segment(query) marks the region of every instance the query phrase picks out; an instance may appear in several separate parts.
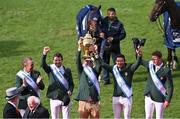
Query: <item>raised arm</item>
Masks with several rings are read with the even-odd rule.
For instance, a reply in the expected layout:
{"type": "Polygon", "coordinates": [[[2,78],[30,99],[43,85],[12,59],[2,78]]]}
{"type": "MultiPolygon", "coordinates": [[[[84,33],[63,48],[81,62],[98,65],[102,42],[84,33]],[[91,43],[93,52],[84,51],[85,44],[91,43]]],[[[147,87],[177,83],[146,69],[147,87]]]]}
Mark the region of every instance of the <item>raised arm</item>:
{"type": "Polygon", "coordinates": [[[41,61],[41,66],[47,74],[48,73],[52,70],[50,68],[46,63],[46,58],[47,54],[50,50],[51,49],[47,46],[43,48],[43,55],[41,61]]]}
{"type": "MultiPolygon", "coordinates": [[[[146,61],[142,59],[141,58],[140,63],[141,65],[148,69],[149,67],[149,61],[146,61]]],[[[139,45],[138,48],[140,47],[139,45]]]]}
{"type": "Polygon", "coordinates": [[[81,38],[78,42],[78,49],[76,59],[76,61],[78,73],[79,77],[81,73],[82,73],[83,69],[81,61],[81,56],[82,44],[82,40],[81,38]]]}
{"type": "Polygon", "coordinates": [[[113,66],[111,66],[107,64],[103,61],[101,61],[101,66],[107,70],[107,71],[112,73],[113,66]]]}
{"type": "Polygon", "coordinates": [[[142,56],[142,52],[140,48],[138,48],[136,49],[137,59],[135,63],[131,65],[131,71],[134,72],[135,72],[135,71],[139,66],[141,64],[142,56]]]}

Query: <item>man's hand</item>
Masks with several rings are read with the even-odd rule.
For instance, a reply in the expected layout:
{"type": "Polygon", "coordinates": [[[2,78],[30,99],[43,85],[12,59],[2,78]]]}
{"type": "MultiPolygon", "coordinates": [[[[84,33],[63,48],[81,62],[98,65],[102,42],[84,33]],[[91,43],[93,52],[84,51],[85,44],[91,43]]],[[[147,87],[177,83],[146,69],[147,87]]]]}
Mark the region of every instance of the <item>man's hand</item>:
{"type": "Polygon", "coordinates": [[[139,46],[138,48],[137,46],[136,53],[138,56],[142,56],[142,52],[139,46]]]}
{"type": "Polygon", "coordinates": [[[42,79],[43,79],[42,76],[39,76],[36,81],[36,84],[39,84],[42,79]]]}
{"type": "Polygon", "coordinates": [[[22,86],[25,87],[28,85],[26,80],[29,80],[25,77],[23,80],[23,82],[22,86]]]}
{"type": "Polygon", "coordinates": [[[165,109],[166,108],[169,106],[169,102],[167,101],[165,101],[163,105],[165,109]]]}
{"type": "Polygon", "coordinates": [[[67,93],[70,97],[72,94],[72,93],[69,89],[67,93]]]}
{"type": "Polygon", "coordinates": [[[50,51],[50,47],[49,46],[45,46],[43,49],[43,54],[46,55],[48,55],[46,54],[50,51]]]}
{"type": "Polygon", "coordinates": [[[81,50],[83,46],[83,37],[80,37],[78,43],[78,50],[81,50]]]}
{"type": "Polygon", "coordinates": [[[113,41],[113,37],[109,37],[107,38],[108,42],[112,42],[113,41]]]}
{"type": "Polygon", "coordinates": [[[105,37],[103,36],[105,36],[103,32],[100,32],[100,37],[103,38],[105,37]]]}

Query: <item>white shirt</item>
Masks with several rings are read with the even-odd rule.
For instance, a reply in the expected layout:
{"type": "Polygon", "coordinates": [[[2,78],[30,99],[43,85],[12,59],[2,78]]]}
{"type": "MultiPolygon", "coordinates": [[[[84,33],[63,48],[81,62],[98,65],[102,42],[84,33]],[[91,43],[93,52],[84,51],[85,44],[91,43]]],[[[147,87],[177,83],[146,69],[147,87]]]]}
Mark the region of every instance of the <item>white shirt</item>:
{"type": "Polygon", "coordinates": [[[65,73],[64,68],[63,66],[57,68],[60,70],[61,74],[64,74],[65,73]]]}
{"type": "Polygon", "coordinates": [[[15,107],[17,110],[17,106],[13,103],[10,101],[7,102],[9,103],[15,107]]]}
{"type": "Polygon", "coordinates": [[[159,66],[155,65],[155,72],[157,72],[163,65],[163,64],[162,62],[159,66]]]}

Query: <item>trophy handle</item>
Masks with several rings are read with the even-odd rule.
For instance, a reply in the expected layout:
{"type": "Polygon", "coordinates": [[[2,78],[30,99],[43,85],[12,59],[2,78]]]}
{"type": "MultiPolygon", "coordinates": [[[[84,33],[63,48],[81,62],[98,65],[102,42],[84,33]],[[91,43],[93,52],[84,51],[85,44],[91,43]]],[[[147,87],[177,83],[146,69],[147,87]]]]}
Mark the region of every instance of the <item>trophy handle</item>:
{"type": "Polygon", "coordinates": [[[96,40],[95,36],[93,39],[93,46],[95,44],[96,40]]]}

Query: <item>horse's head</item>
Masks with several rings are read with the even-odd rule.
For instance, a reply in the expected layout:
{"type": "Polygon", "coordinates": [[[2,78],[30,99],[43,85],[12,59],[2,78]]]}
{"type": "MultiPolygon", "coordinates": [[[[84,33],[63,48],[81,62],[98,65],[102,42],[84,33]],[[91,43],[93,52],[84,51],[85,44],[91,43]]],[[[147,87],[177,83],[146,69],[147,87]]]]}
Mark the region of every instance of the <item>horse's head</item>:
{"type": "Polygon", "coordinates": [[[165,0],[156,0],[155,3],[155,4],[152,10],[149,18],[151,19],[149,20],[153,22],[156,21],[157,18],[163,13],[167,10],[165,0]]]}
{"type": "Polygon", "coordinates": [[[101,6],[97,7],[93,7],[95,8],[91,11],[90,10],[88,17],[89,15],[88,20],[88,21],[92,20],[97,22],[98,23],[101,21],[102,17],[100,9],[101,9],[101,6]]]}
{"type": "Polygon", "coordinates": [[[76,17],[77,23],[77,29],[78,37],[84,36],[90,28],[94,30],[95,29],[96,31],[97,26],[100,24],[102,17],[100,9],[101,9],[101,6],[97,7],[93,5],[88,5],[84,6],[83,8],[81,8],[76,17]]]}
{"type": "Polygon", "coordinates": [[[100,10],[101,6],[97,7],[94,7],[94,9],[90,11],[88,16],[87,25],[89,30],[92,29],[90,30],[95,30],[96,29],[98,25],[100,25],[101,20],[102,18],[101,11],[100,10]]]}

